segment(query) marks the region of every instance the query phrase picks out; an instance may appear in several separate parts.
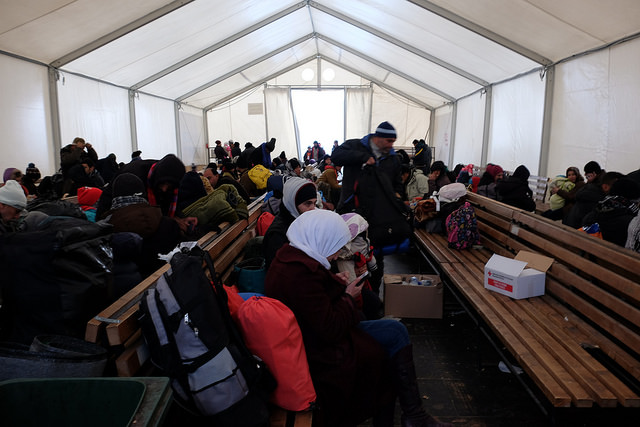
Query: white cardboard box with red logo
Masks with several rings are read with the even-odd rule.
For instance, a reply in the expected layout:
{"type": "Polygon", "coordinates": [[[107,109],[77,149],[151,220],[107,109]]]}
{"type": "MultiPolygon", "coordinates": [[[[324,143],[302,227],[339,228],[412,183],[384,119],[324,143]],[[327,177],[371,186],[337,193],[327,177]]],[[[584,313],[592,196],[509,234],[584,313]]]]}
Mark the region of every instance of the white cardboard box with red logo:
{"type": "Polygon", "coordinates": [[[514,259],[509,258],[494,254],[485,265],[484,272],[484,286],[485,288],[511,297],[515,299],[520,299],[544,295],[545,289],[546,272],[550,267],[554,261],[552,258],[526,251],[520,251],[514,259]]]}

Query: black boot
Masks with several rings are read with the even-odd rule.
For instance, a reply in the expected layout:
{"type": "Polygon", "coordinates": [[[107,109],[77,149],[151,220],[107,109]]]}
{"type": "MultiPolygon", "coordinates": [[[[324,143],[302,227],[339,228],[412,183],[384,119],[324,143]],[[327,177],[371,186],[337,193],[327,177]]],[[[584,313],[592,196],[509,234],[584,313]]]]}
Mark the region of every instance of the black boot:
{"type": "Polygon", "coordinates": [[[397,386],[400,405],[402,411],[401,424],[404,427],[423,427],[452,426],[448,423],[441,423],[426,413],[422,405],[422,401],[418,387],[413,358],[412,345],[410,344],[397,352],[392,359],[392,365],[397,386]]]}

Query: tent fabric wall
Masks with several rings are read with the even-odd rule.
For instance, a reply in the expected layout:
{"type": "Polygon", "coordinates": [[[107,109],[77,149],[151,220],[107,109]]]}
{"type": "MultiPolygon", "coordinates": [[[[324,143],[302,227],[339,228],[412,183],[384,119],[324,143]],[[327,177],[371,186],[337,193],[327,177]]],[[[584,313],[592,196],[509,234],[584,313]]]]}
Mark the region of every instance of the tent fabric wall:
{"type": "Polygon", "coordinates": [[[454,109],[452,104],[436,109],[434,114],[433,139],[432,147],[435,147],[433,159],[435,160],[440,160],[449,165],[451,141],[454,109]]]}
{"type": "Polygon", "coordinates": [[[370,122],[371,116],[371,106],[373,90],[370,86],[369,88],[347,88],[345,94],[346,98],[345,125],[345,133],[344,140],[355,138],[359,138],[367,134],[371,126],[370,122]]]}
{"type": "Polygon", "coordinates": [[[640,122],[637,115],[640,110],[640,86],[637,79],[640,74],[640,39],[617,46],[558,65],[555,74],[554,99],[550,140],[548,175],[564,174],[568,166],[576,166],[581,169],[588,161],[595,160],[605,169],[627,173],[640,167],[640,122]]]}
{"type": "MultiPolygon", "coordinates": [[[[461,163],[465,165],[470,164],[479,165],[481,162],[483,143],[483,134],[486,99],[486,94],[481,93],[477,93],[458,101],[457,106],[457,118],[456,123],[455,138],[453,142],[453,157],[449,165],[452,169],[455,164],[461,163]]],[[[433,160],[441,160],[443,159],[437,158],[433,160]]]]}
{"type": "Polygon", "coordinates": [[[138,149],[142,151],[142,158],[147,159],[160,159],[167,154],[178,154],[178,149],[176,139],[176,126],[174,106],[174,102],[139,93],[135,99],[136,119],[136,126],[138,149]]]}
{"type": "MultiPolygon", "coordinates": [[[[295,157],[300,158],[302,154],[298,152],[298,146],[289,88],[272,88],[268,87],[264,89],[265,97],[265,104],[267,127],[268,134],[266,140],[275,137],[277,141],[274,153],[278,154],[284,150],[287,158],[291,158],[295,157]]],[[[261,140],[259,143],[265,142],[261,140]]]]}
{"type": "Polygon", "coordinates": [[[256,141],[263,141],[266,135],[265,122],[264,93],[264,89],[261,85],[260,87],[239,96],[221,105],[206,113],[209,139],[209,146],[214,146],[214,141],[219,140],[225,142],[231,140],[240,142],[242,150],[246,142],[251,142],[255,145],[256,141]],[[258,104],[262,105],[262,114],[249,114],[248,111],[249,104],[258,104]]]}
{"type": "Polygon", "coordinates": [[[531,73],[519,78],[494,86],[492,92],[492,102],[490,130],[490,137],[488,143],[487,162],[501,165],[505,170],[512,171],[518,166],[524,164],[533,176],[538,174],[541,145],[542,125],[544,107],[545,81],[538,73],[531,73]]]}
{"type": "Polygon", "coordinates": [[[390,122],[396,129],[397,133],[397,140],[395,145],[402,147],[411,147],[413,139],[425,138],[429,130],[431,112],[423,106],[419,106],[408,100],[401,98],[400,96],[378,86],[374,85],[372,116],[371,123],[371,128],[369,132],[373,132],[380,123],[386,121],[390,122]]]}
{"type": "Polygon", "coordinates": [[[91,144],[96,151],[99,158],[104,158],[110,153],[114,153],[118,161],[127,163],[130,159],[131,149],[131,142],[130,121],[128,109],[128,92],[124,89],[71,74],[62,73],[57,82],[58,101],[60,118],[61,146],[71,143],[75,137],[81,137],[91,144]]]}
{"type": "Polygon", "coordinates": [[[206,147],[204,131],[204,125],[203,110],[185,105],[181,105],[178,111],[181,148],[180,157],[186,165],[193,164],[200,165],[204,165],[208,164],[208,153],[206,147]]]}
{"type": "Polygon", "coordinates": [[[48,88],[48,72],[46,67],[4,55],[0,55],[0,121],[0,129],[2,129],[2,140],[0,147],[2,161],[0,167],[2,171],[8,167],[16,167],[24,173],[29,162],[34,162],[44,176],[55,172],[57,151],[53,146],[50,100],[48,88]]]}

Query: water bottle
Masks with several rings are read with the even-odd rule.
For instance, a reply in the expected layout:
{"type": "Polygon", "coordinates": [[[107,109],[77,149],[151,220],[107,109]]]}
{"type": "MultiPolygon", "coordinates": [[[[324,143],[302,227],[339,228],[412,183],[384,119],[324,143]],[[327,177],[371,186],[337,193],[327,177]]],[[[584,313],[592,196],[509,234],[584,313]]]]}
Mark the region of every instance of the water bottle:
{"type": "Polygon", "coordinates": [[[410,279],[409,284],[412,285],[420,285],[420,281],[418,280],[416,276],[412,276],[410,279]]]}

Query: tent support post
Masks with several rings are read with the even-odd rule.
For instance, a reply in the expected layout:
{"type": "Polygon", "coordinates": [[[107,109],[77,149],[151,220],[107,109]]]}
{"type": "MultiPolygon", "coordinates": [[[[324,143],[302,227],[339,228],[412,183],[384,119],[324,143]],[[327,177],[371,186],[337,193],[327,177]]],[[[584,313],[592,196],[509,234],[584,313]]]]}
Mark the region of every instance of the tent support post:
{"type": "Polygon", "coordinates": [[[452,106],[453,107],[451,125],[449,149],[449,158],[447,162],[448,166],[451,166],[454,154],[455,140],[456,136],[457,116],[457,102],[454,102],[452,106]]]}
{"type": "Polygon", "coordinates": [[[555,66],[551,66],[546,69],[545,95],[544,99],[545,101],[543,113],[540,153],[538,176],[548,176],[548,167],[550,147],[550,140],[554,90],[555,66]]]}
{"type": "Polygon", "coordinates": [[[131,146],[132,152],[139,150],[138,142],[137,137],[136,109],[135,102],[135,98],[138,96],[136,91],[129,90],[129,108],[130,126],[131,142],[131,146]]]}
{"type": "Polygon", "coordinates": [[[176,140],[176,144],[177,156],[182,159],[183,157],[182,146],[180,126],[180,112],[181,106],[179,102],[174,102],[174,112],[175,122],[176,140]]]}
{"type": "Polygon", "coordinates": [[[485,108],[483,130],[483,135],[481,157],[481,165],[486,165],[488,160],[488,149],[490,128],[491,124],[492,96],[492,86],[490,85],[485,88],[485,108]]]}
{"type": "Polygon", "coordinates": [[[55,154],[59,153],[62,146],[59,103],[57,82],[59,78],[59,74],[57,69],[53,67],[48,67],[49,83],[49,99],[51,111],[51,117],[50,117],[52,128],[52,142],[54,157],[54,165],[56,171],[60,168],[60,156],[55,154]]]}

